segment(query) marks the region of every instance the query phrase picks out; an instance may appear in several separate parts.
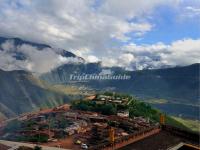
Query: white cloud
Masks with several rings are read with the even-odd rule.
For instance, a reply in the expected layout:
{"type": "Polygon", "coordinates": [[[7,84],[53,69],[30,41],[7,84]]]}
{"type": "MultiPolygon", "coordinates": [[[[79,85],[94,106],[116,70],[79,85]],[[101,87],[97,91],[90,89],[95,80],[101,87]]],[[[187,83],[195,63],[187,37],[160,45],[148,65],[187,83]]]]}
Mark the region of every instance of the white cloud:
{"type": "Polygon", "coordinates": [[[115,58],[106,57],[102,59],[102,65],[105,66],[111,67],[114,66],[122,67],[126,69],[131,69],[132,71],[132,68],[130,66],[131,63],[135,61],[134,55],[129,53],[123,53],[125,54],[121,54],[118,58],[115,59],[115,58]]]}
{"type": "Polygon", "coordinates": [[[200,23],[199,19],[200,21],[200,2],[199,0],[195,0],[185,1],[183,0],[181,4],[182,4],[180,8],[179,9],[178,13],[179,15],[177,19],[181,21],[185,21],[184,22],[188,21],[192,22],[190,21],[194,21],[199,24],[200,23]]]}
{"type": "MultiPolygon", "coordinates": [[[[154,24],[148,20],[152,13],[159,5],[168,5],[172,7],[183,7],[180,5],[182,0],[154,0],[150,1],[144,0],[104,0],[97,4],[95,3],[98,1],[86,0],[33,0],[20,0],[16,1],[4,0],[0,0],[0,36],[4,36],[19,37],[28,40],[48,44],[54,47],[62,48],[70,51],[90,62],[102,61],[105,66],[120,66],[128,68],[141,68],[150,67],[155,68],[164,65],[181,65],[199,62],[199,56],[196,51],[198,46],[194,47],[195,43],[200,40],[187,39],[173,42],[172,44],[167,45],[161,42],[150,45],[136,45],[133,40],[141,36],[155,28],[154,24]],[[182,56],[186,60],[181,60],[182,56]],[[122,49],[120,45],[126,45],[122,47],[122,49]]],[[[21,47],[17,49],[30,57],[27,61],[21,61],[13,60],[13,57],[9,56],[7,51],[1,53],[1,67],[9,66],[7,69],[20,67],[37,72],[46,72],[59,65],[69,61],[57,54],[54,50],[48,49],[44,51],[38,51],[26,45],[26,48],[21,47]]],[[[186,7],[184,4],[185,11],[182,13],[195,14],[199,14],[199,7],[190,6],[186,7]]],[[[11,50],[9,43],[4,43],[3,48],[11,50]]],[[[75,62],[78,60],[70,60],[75,62]]]]}
{"type": "Polygon", "coordinates": [[[127,34],[133,32],[133,33],[140,36],[152,29],[152,24],[146,21],[145,18],[156,6],[166,2],[163,0],[148,1],[144,0],[136,1],[138,0],[128,0],[124,1],[118,0],[113,0],[103,1],[94,8],[95,1],[87,0],[74,0],[76,1],[66,0],[27,0],[11,1],[3,0],[0,4],[0,35],[12,36],[18,37],[37,42],[49,44],[55,47],[63,48],[67,50],[71,49],[72,50],[82,49],[86,47],[91,51],[91,55],[106,56],[108,48],[119,43],[117,40],[123,42],[131,39],[127,34]],[[144,18],[139,21],[131,21],[127,19],[144,18]]]}
{"type": "Polygon", "coordinates": [[[12,40],[8,40],[1,45],[2,49],[7,50],[5,51],[10,51],[14,50],[15,46],[14,48],[14,44],[12,40]]]}
{"type": "Polygon", "coordinates": [[[4,70],[9,70],[7,71],[12,70],[18,70],[23,69],[27,67],[26,64],[29,62],[19,61],[18,61],[12,57],[13,56],[9,54],[4,51],[0,51],[0,68],[4,70]]]}
{"type": "Polygon", "coordinates": [[[106,14],[120,18],[124,18],[129,19],[136,17],[139,15],[148,15],[154,8],[156,6],[163,4],[170,4],[176,5],[177,1],[178,0],[154,0],[150,1],[144,0],[124,0],[126,1],[118,0],[106,0],[105,3],[103,3],[101,8],[100,9],[101,12],[106,14]]]}
{"type": "Polygon", "coordinates": [[[115,22],[117,23],[113,25],[113,28],[116,28],[116,31],[111,34],[111,37],[114,38],[119,39],[117,40],[127,41],[131,39],[130,37],[126,36],[126,33],[135,32],[135,34],[141,33],[140,34],[140,36],[145,33],[151,30],[152,26],[151,24],[147,23],[130,23],[128,24],[124,22],[115,22]]]}
{"type": "Polygon", "coordinates": [[[86,60],[91,63],[98,62],[99,60],[96,56],[90,55],[89,55],[86,60]]]}
{"type": "Polygon", "coordinates": [[[185,9],[185,11],[184,16],[187,17],[193,18],[194,17],[198,17],[199,19],[200,15],[200,6],[198,7],[197,7],[193,6],[195,7],[189,6],[188,5],[185,9]]]}
{"type": "Polygon", "coordinates": [[[176,41],[172,43],[169,49],[170,53],[170,54],[165,57],[167,58],[162,58],[166,60],[167,60],[169,64],[176,65],[186,65],[194,63],[200,63],[200,39],[195,40],[189,39],[184,39],[182,40],[176,41]]]}
{"type": "Polygon", "coordinates": [[[194,12],[198,14],[200,13],[200,8],[190,7],[192,6],[187,6],[186,9],[192,12],[194,12]]]}
{"type": "Polygon", "coordinates": [[[116,59],[108,57],[104,57],[103,59],[102,57],[102,65],[105,66],[110,67],[114,66],[118,66],[118,63],[116,59]]]}
{"type": "Polygon", "coordinates": [[[57,49],[47,48],[40,50],[35,47],[31,46],[32,45],[25,44],[16,47],[13,42],[14,41],[7,41],[1,45],[2,49],[1,51],[0,49],[0,68],[6,70],[22,70],[20,69],[26,70],[37,73],[44,73],[49,71],[63,64],[70,63],[77,63],[82,61],[79,58],[75,57],[64,57],[59,54],[57,49]],[[27,58],[24,60],[20,60],[15,58],[16,53],[21,54],[27,58]]]}
{"type": "Polygon", "coordinates": [[[125,67],[123,66],[128,66],[130,63],[134,61],[134,56],[132,54],[126,53],[124,54],[123,54],[119,57],[118,61],[120,65],[120,66],[125,67]]]}
{"type": "Polygon", "coordinates": [[[130,61],[129,62],[127,58],[127,65],[128,67],[128,62],[134,69],[134,64],[136,68],[136,69],[151,68],[159,68],[161,67],[170,65],[171,66],[181,66],[188,65],[194,63],[200,63],[200,39],[195,40],[191,39],[182,39],[184,40],[179,40],[172,43],[168,45],[162,43],[158,43],[150,45],[137,45],[133,43],[123,47],[122,49],[125,51],[133,54],[135,58],[133,63],[133,60],[130,61]]]}

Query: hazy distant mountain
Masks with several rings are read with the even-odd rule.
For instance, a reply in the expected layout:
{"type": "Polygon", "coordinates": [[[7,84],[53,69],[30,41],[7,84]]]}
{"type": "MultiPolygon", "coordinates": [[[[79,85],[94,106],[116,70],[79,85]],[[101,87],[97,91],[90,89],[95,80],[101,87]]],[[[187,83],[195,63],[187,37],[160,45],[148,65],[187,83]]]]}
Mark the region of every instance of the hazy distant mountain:
{"type": "Polygon", "coordinates": [[[54,106],[64,103],[62,102],[67,102],[69,99],[66,95],[54,92],[45,87],[45,85],[39,80],[32,75],[32,74],[25,71],[6,71],[0,70],[0,116],[9,117],[11,117],[19,114],[25,112],[29,112],[40,107],[50,106],[54,106]]]}
{"type": "MultiPolygon", "coordinates": [[[[170,101],[174,101],[184,103],[195,104],[199,104],[199,72],[200,64],[193,64],[193,65],[182,67],[177,67],[171,68],[150,70],[132,71],[125,71],[124,69],[115,67],[116,68],[108,68],[115,74],[124,74],[131,75],[131,79],[123,81],[121,80],[117,81],[117,80],[112,81],[106,80],[107,81],[101,80],[95,80],[84,82],[79,83],[87,86],[97,90],[101,90],[112,89],[116,91],[122,92],[126,92],[137,96],[141,98],[162,98],[166,99],[170,101]]],[[[70,79],[70,74],[96,74],[100,73],[103,69],[99,63],[94,63],[92,64],[84,64],[68,65],[64,65],[56,69],[49,73],[42,75],[41,78],[52,84],[62,83],[63,84],[70,84],[69,77],[70,79]]]]}
{"type": "Polygon", "coordinates": [[[62,83],[70,84],[70,75],[72,74],[76,75],[91,74],[99,74],[102,70],[101,64],[99,63],[88,63],[84,64],[82,63],[80,64],[66,64],[55,69],[48,73],[46,73],[40,76],[41,79],[47,81],[48,83],[55,84],[64,84],[62,83]]]}
{"type": "MultiPolygon", "coordinates": [[[[24,44],[30,45],[35,47],[40,50],[47,48],[52,48],[51,46],[44,44],[37,43],[23,40],[19,38],[12,38],[0,37],[0,50],[3,50],[2,44],[6,42],[7,41],[12,41],[15,47],[20,46],[24,44]]],[[[61,55],[65,57],[76,57],[76,55],[68,51],[62,49],[58,49],[57,52],[61,55]]],[[[22,60],[26,59],[26,55],[22,53],[15,51],[12,52],[16,54],[17,55],[12,55],[17,59],[22,60]]]]}

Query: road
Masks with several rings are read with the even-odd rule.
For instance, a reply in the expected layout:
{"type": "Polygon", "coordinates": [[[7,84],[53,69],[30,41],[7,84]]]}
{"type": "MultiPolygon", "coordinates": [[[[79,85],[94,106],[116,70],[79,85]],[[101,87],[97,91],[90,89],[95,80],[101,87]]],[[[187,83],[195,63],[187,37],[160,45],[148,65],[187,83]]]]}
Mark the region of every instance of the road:
{"type": "MultiPolygon", "coordinates": [[[[7,145],[5,146],[12,147],[7,150],[16,150],[16,148],[18,148],[20,146],[25,146],[33,148],[37,145],[36,144],[32,144],[19,142],[8,141],[4,140],[0,140],[0,144],[7,145]]],[[[44,150],[69,150],[71,149],[67,149],[52,147],[38,145],[43,148],[41,149],[44,150]]]]}

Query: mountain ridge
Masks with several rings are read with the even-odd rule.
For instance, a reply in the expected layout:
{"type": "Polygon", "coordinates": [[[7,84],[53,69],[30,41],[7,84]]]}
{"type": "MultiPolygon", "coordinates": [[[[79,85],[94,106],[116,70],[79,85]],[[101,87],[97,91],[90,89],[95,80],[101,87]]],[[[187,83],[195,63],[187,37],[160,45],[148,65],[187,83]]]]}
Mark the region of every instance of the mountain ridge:
{"type": "MultiPolygon", "coordinates": [[[[173,99],[174,101],[192,103],[198,104],[199,100],[198,89],[199,91],[199,72],[200,64],[197,63],[187,66],[170,68],[160,69],[145,70],[129,71],[117,68],[108,68],[116,74],[126,74],[131,76],[131,79],[127,81],[123,81],[101,80],[102,81],[95,80],[79,83],[92,88],[99,90],[103,89],[107,89],[112,86],[116,91],[120,92],[120,91],[138,96],[141,98],[160,98],[173,99]]],[[[78,73],[79,74],[99,74],[103,69],[100,64],[77,64],[75,65],[63,65],[47,74],[43,74],[40,78],[52,84],[70,84],[70,74],[78,73]],[[93,66],[93,70],[88,66],[93,66]]]]}
{"type": "MultiPolygon", "coordinates": [[[[84,59],[78,56],[77,56],[71,52],[68,51],[60,48],[55,48],[46,44],[45,44],[34,42],[23,40],[19,38],[15,37],[16,38],[8,37],[1,37],[0,35],[0,50],[4,51],[3,50],[2,44],[9,41],[12,41],[15,47],[18,47],[24,45],[24,44],[29,45],[35,47],[39,50],[42,50],[47,48],[56,49],[56,51],[54,51],[64,57],[72,57],[76,58],[74,57],[80,58],[83,62],[84,60],[84,59]]],[[[14,53],[17,54],[13,56],[18,60],[25,60],[26,58],[24,54],[20,52],[14,51],[14,53]]]]}

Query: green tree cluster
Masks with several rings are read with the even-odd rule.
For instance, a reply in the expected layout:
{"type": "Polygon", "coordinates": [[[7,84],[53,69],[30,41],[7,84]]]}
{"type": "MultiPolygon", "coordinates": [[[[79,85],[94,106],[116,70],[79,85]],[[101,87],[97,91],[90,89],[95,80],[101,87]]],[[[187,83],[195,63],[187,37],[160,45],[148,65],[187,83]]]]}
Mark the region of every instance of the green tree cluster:
{"type": "Polygon", "coordinates": [[[90,111],[99,112],[105,115],[113,115],[117,113],[117,106],[113,104],[96,104],[96,102],[90,101],[81,100],[81,101],[76,102],[72,102],[72,108],[75,109],[86,111],[90,111]]]}

